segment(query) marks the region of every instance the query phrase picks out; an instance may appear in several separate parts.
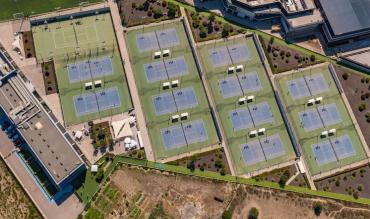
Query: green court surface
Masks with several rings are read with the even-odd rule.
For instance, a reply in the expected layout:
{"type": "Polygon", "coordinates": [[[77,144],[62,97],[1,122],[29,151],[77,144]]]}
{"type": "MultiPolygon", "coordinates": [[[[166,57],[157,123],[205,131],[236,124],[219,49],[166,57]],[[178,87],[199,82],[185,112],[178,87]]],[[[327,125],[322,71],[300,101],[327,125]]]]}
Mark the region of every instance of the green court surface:
{"type": "Polygon", "coordinates": [[[125,112],[132,108],[131,99],[118,48],[110,15],[107,13],[93,16],[71,20],[52,23],[44,25],[34,26],[32,29],[34,37],[36,52],[38,61],[42,62],[50,59],[54,60],[60,99],[65,125],[71,125],[102,118],[125,112]],[[100,110],[83,115],[78,115],[74,103],[74,97],[88,93],[115,87],[117,88],[121,105],[104,110],[100,110]],[[110,60],[112,73],[108,75],[93,76],[85,78],[78,82],[71,82],[69,76],[67,65],[96,60],[102,58],[110,60]],[[101,80],[102,86],[98,88],[94,88],[90,90],[85,90],[85,83],[91,82],[101,80]]]}
{"type": "Polygon", "coordinates": [[[316,175],[331,170],[366,159],[366,154],[346,107],[338,91],[334,80],[327,65],[325,66],[299,72],[289,75],[277,78],[280,94],[285,105],[293,128],[300,144],[304,155],[312,175],[316,175]],[[355,154],[343,159],[338,159],[334,161],[319,165],[312,145],[325,141],[329,138],[333,140],[344,135],[348,135],[351,141],[355,154]],[[330,104],[335,105],[338,113],[340,115],[341,121],[334,124],[328,124],[322,127],[318,127],[317,129],[306,130],[302,122],[301,123],[300,113],[314,109],[319,106],[330,105],[330,104]],[[308,78],[320,74],[324,76],[327,86],[327,90],[317,94],[304,97],[298,99],[294,99],[289,91],[288,84],[290,81],[299,79],[304,77],[308,78]],[[307,105],[307,101],[312,98],[316,98],[321,96],[323,99],[321,103],[310,106],[307,105]],[[330,137],[322,137],[321,132],[336,128],[336,134],[330,137]]]}
{"type": "Polygon", "coordinates": [[[270,83],[265,70],[262,64],[254,42],[252,37],[240,37],[235,39],[221,42],[211,43],[203,45],[198,48],[203,66],[206,73],[207,80],[211,88],[216,107],[217,112],[222,124],[223,131],[226,136],[227,143],[237,174],[242,175],[249,173],[292,160],[296,157],[294,150],[279,109],[270,83]],[[271,159],[266,159],[262,161],[251,164],[247,164],[244,160],[242,153],[241,145],[258,140],[263,141],[267,137],[279,134],[285,154],[271,159]],[[233,126],[230,116],[230,111],[241,109],[245,109],[249,106],[253,106],[261,103],[267,103],[272,114],[272,121],[267,123],[259,124],[255,124],[251,127],[236,131],[233,126]],[[259,91],[244,92],[244,94],[239,95],[228,98],[224,97],[221,91],[220,84],[220,80],[237,75],[240,80],[241,75],[250,73],[256,71],[261,87],[259,91]],[[245,45],[249,52],[249,60],[238,62],[234,62],[230,65],[226,65],[221,67],[214,67],[210,55],[210,50],[222,48],[226,46],[241,45],[245,45]],[[226,73],[229,66],[244,65],[243,71],[231,74],[226,73]],[[249,132],[261,128],[267,129],[265,135],[254,137],[249,137],[249,132]],[[249,96],[253,95],[255,98],[253,102],[239,105],[238,100],[244,96],[249,96]]]}
{"type": "Polygon", "coordinates": [[[193,55],[182,23],[180,22],[173,22],[172,24],[160,25],[128,31],[125,36],[130,56],[130,60],[133,65],[133,69],[135,73],[135,78],[149,131],[155,158],[159,160],[174,156],[193,152],[197,153],[200,149],[211,146],[216,146],[219,142],[214,123],[210,111],[210,109],[203,85],[200,79],[193,55]],[[181,124],[181,121],[175,122],[171,122],[171,116],[178,115],[185,112],[189,113],[189,118],[183,121],[182,124],[200,119],[203,120],[208,138],[205,141],[189,144],[177,148],[167,149],[161,134],[161,129],[176,125],[181,124]],[[168,29],[175,29],[178,36],[179,44],[171,47],[161,48],[162,50],[166,49],[170,49],[170,56],[158,59],[154,59],[153,55],[158,49],[154,51],[141,52],[138,47],[137,40],[138,35],[168,29]],[[197,102],[197,106],[181,110],[177,109],[174,113],[167,113],[160,115],[156,113],[153,101],[154,96],[165,93],[172,92],[187,88],[193,88],[197,102]],[[187,68],[187,74],[173,77],[159,81],[153,82],[148,81],[145,72],[144,65],[156,62],[164,61],[184,57],[187,68]],[[163,90],[162,84],[168,81],[170,82],[175,80],[179,80],[179,87],[163,90]]]}
{"type": "Polygon", "coordinates": [[[109,12],[99,15],[91,16],[58,22],[35,26],[32,27],[32,30],[36,52],[37,60],[39,61],[47,60],[52,57],[55,60],[70,60],[74,58],[77,52],[79,57],[99,56],[99,54],[108,51],[116,50],[117,45],[113,26],[109,12]]]}

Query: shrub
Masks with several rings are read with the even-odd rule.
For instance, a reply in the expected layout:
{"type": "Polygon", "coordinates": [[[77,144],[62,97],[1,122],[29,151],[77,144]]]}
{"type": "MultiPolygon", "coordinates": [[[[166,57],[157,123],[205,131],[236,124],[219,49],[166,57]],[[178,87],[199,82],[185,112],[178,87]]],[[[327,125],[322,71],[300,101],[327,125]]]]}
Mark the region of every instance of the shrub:
{"type": "Polygon", "coordinates": [[[103,169],[99,169],[97,173],[95,178],[96,182],[100,183],[104,177],[104,173],[103,169]]]}
{"type": "Polygon", "coordinates": [[[366,79],[365,78],[361,78],[361,83],[365,83],[366,79]]]}
{"type": "Polygon", "coordinates": [[[366,109],[366,105],[367,104],[363,103],[358,106],[358,110],[361,112],[366,109]]]}
{"type": "Polygon", "coordinates": [[[288,179],[288,176],[284,174],[280,177],[279,182],[280,187],[284,187],[285,186],[288,179]]]}
{"type": "Polygon", "coordinates": [[[174,18],[176,16],[178,9],[178,7],[174,4],[171,2],[169,2],[168,5],[168,11],[167,16],[171,18],[174,18]]]}
{"type": "Polygon", "coordinates": [[[195,161],[193,160],[191,161],[187,164],[187,168],[192,171],[196,170],[195,169],[195,161]]]}
{"type": "Polygon", "coordinates": [[[229,36],[230,30],[231,28],[229,24],[225,23],[223,26],[222,35],[223,38],[225,38],[229,36]]]}
{"type": "Polygon", "coordinates": [[[137,6],[135,2],[134,1],[131,5],[132,8],[135,9],[136,9],[137,6]]]}
{"type": "Polygon", "coordinates": [[[281,50],[280,52],[280,56],[283,58],[284,57],[286,52],[284,51],[286,50],[281,50]]]}
{"type": "Polygon", "coordinates": [[[163,16],[163,12],[159,9],[155,9],[153,10],[154,16],[154,18],[157,19],[161,18],[163,16]]]}
{"type": "Polygon", "coordinates": [[[214,22],[215,20],[215,15],[212,13],[211,13],[208,18],[208,19],[210,22],[214,22]]]}
{"type": "Polygon", "coordinates": [[[315,55],[311,55],[310,58],[311,62],[315,62],[316,60],[316,59],[315,55]]]}
{"type": "Polygon", "coordinates": [[[202,22],[202,26],[205,27],[209,26],[208,25],[208,21],[204,20],[202,22]]]}
{"type": "Polygon", "coordinates": [[[229,210],[225,210],[227,211],[224,211],[222,215],[222,219],[232,219],[232,215],[233,213],[229,210]]]}
{"type": "Polygon", "coordinates": [[[202,27],[201,29],[200,27],[199,36],[201,38],[206,38],[207,37],[207,33],[204,27],[202,27]]]}
{"type": "Polygon", "coordinates": [[[215,166],[215,167],[220,169],[223,168],[224,168],[224,166],[223,161],[218,159],[217,161],[216,159],[215,166]]]}
{"type": "Polygon", "coordinates": [[[363,191],[364,187],[362,184],[359,184],[357,188],[358,191],[363,191]]]}
{"type": "Polygon", "coordinates": [[[315,202],[313,205],[313,209],[316,216],[320,216],[320,215],[322,211],[322,204],[318,202],[315,202]]]}
{"type": "Polygon", "coordinates": [[[288,51],[287,50],[286,55],[287,58],[291,57],[291,55],[290,51],[288,51]]]}
{"type": "Polygon", "coordinates": [[[195,28],[198,28],[199,26],[200,21],[198,20],[193,20],[192,26],[195,28]]]}
{"type": "Polygon", "coordinates": [[[354,198],[357,199],[359,198],[359,193],[358,192],[354,192],[353,195],[354,198]]]}
{"type": "Polygon", "coordinates": [[[222,176],[226,175],[226,171],[225,168],[222,168],[220,172],[220,173],[222,176]]]}
{"type": "Polygon", "coordinates": [[[218,32],[220,29],[219,25],[214,25],[214,30],[218,32]]]}
{"type": "Polygon", "coordinates": [[[365,81],[367,83],[369,83],[370,79],[370,78],[366,78],[365,81]]]}
{"type": "Polygon", "coordinates": [[[248,217],[248,219],[258,219],[259,212],[257,208],[253,207],[252,207],[249,212],[248,217]]]}
{"type": "Polygon", "coordinates": [[[166,7],[167,5],[167,1],[163,0],[162,3],[162,7],[166,7]]]}
{"type": "Polygon", "coordinates": [[[350,76],[349,73],[346,72],[342,74],[342,78],[345,80],[347,80],[349,77],[350,76]]]}
{"type": "Polygon", "coordinates": [[[271,35],[269,42],[269,44],[273,44],[274,43],[274,39],[276,39],[272,36],[271,35]]]}
{"type": "Polygon", "coordinates": [[[340,185],[340,181],[338,180],[336,180],[335,184],[338,188],[340,185]]]}
{"type": "Polygon", "coordinates": [[[153,15],[152,11],[150,9],[147,13],[147,16],[150,17],[153,15]]]}

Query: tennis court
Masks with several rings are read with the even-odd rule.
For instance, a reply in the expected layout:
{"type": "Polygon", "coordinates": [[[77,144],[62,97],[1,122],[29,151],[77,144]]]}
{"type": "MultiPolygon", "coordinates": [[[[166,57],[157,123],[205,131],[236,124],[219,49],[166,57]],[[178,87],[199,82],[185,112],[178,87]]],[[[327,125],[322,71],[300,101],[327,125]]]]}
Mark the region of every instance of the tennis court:
{"type": "Polygon", "coordinates": [[[161,134],[163,142],[165,146],[166,150],[182,147],[188,145],[205,141],[209,138],[208,137],[203,120],[197,120],[189,122],[180,124],[168,127],[169,128],[164,128],[161,130],[161,134]]]}
{"type": "Polygon", "coordinates": [[[147,81],[148,82],[150,83],[155,82],[166,80],[188,74],[188,70],[186,62],[184,57],[183,56],[175,58],[163,60],[160,61],[147,64],[144,64],[144,69],[147,81]]]}
{"type": "Polygon", "coordinates": [[[244,160],[245,164],[252,165],[263,161],[267,161],[281,156],[284,156],[286,153],[281,140],[280,136],[278,134],[276,135],[269,136],[265,138],[261,138],[248,143],[244,144],[241,145],[241,150],[244,160]]]}
{"type": "Polygon", "coordinates": [[[77,116],[81,116],[93,113],[100,111],[109,109],[119,107],[121,106],[120,99],[117,88],[112,88],[106,89],[99,91],[86,93],[82,95],[74,96],[74,103],[77,116]]]}
{"type": "Polygon", "coordinates": [[[195,108],[198,104],[198,103],[195,92],[193,87],[186,87],[188,88],[178,89],[177,90],[159,94],[152,97],[155,110],[157,115],[162,115],[167,114],[186,109],[195,108]]]}
{"type": "Polygon", "coordinates": [[[306,132],[321,128],[330,126],[342,122],[342,119],[340,114],[335,103],[330,103],[332,104],[322,105],[299,113],[300,119],[304,129],[306,132]]]}
{"type": "Polygon", "coordinates": [[[219,80],[219,86],[222,94],[224,98],[228,98],[237,96],[241,96],[243,93],[241,89],[240,84],[237,77],[235,76],[229,76],[227,77],[219,80]]]}
{"type": "Polygon", "coordinates": [[[223,94],[224,98],[228,98],[242,95],[242,94],[246,95],[246,94],[262,90],[262,86],[260,80],[256,71],[255,71],[248,73],[244,74],[229,76],[223,79],[219,80],[219,84],[222,95],[223,94]]]}
{"type": "Polygon", "coordinates": [[[175,21],[170,23],[146,26],[142,28],[129,30],[125,34],[130,57],[132,61],[135,74],[135,79],[145,115],[152,144],[154,154],[156,160],[164,160],[176,156],[180,156],[191,153],[196,153],[204,149],[209,150],[213,147],[218,147],[219,139],[217,134],[212,116],[209,112],[209,103],[200,77],[199,70],[186,33],[183,23],[179,21],[175,21]],[[158,51],[162,52],[161,58],[156,59],[153,55],[158,51]],[[175,115],[180,116],[178,121],[170,119],[175,115]],[[169,54],[165,55],[164,50],[169,49],[169,54]],[[166,81],[169,87],[163,86],[166,81]],[[195,122],[188,125],[187,122],[195,122]],[[182,123],[181,128],[178,125],[182,123]],[[203,122],[197,123],[198,120],[203,122]]]}
{"type": "Polygon", "coordinates": [[[272,113],[270,108],[267,102],[263,102],[255,105],[249,105],[249,106],[234,110],[229,111],[229,117],[232,123],[233,129],[235,131],[237,131],[245,129],[250,128],[269,123],[273,123],[274,121],[272,113]]]}
{"type": "Polygon", "coordinates": [[[277,81],[282,100],[285,105],[292,127],[295,131],[296,138],[301,146],[302,152],[306,160],[310,172],[313,176],[318,177],[328,172],[366,159],[366,153],[364,149],[359,135],[338,90],[331,72],[329,70],[329,64],[305,70],[289,75],[285,75],[277,78],[277,81]],[[308,106],[308,100],[319,96],[323,98],[318,102],[314,101],[312,105],[308,106]],[[346,135],[346,138],[340,138],[346,135]]]}
{"type": "Polygon", "coordinates": [[[309,75],[305,75],[302,77],[295,79],[287,81],[287,85],[289,89],[289,93],[292,97],[293,99],[297,100],[306,97],[323,93],[329,91],[328,84],[322,73],[318,73],[320,74],[309,75]]]}
{"type": "Polygon", "coordinates": [[[232,64],[232,62],[227,50],[227,47],[217,47],[219,48],[214,48],[209,50],[208,53],[210,58],[212,62],[213,67],[216,68],[226,66],[228,66],[232,64]]]}
{"type": "Polygon", "coordinates": [[[209,50],[208,51],[209,57],[212,62],[214,68],[216,68],[230,65],[232,64],[236,64],[248,61],[249,60],[251,55],[247,47],[244,43],[239,43],[237,44],[224,46],[224,47],[213,48],[209,50]]]}
{"type": "Polygon", "coordinates": [[[231,121],[233,128],[234,131],[238,131],[254,127],[254,125],[248,109],[246,108],[241,108],[239,109],[230,111],[229,113],[229,117],[231,121]]]}
{"type": "Polygon", "coordinates": [[[237,75],[239,82],[244,94],[245,94],[262,90],[262,86],[257,73],[258,72],[254,71],[249,73],[237,75]]]}
{"type": "Polygon", "coordinates": [[[84,81],[97,78],[102,77],[109,75],[111,75],[113,72],[111,60],[109,57],[102,57],[80,62],[67,64],[68,73],[70,82],[73,83],[84,81]]]}
{"type": "Polygon", "coordinates": [[[240,44],[229,45],[228,47],[228,51],[230,55],[232,62],[235,64],[239,63],[244,62],[250,59],[250,54],[247,47],[244,43],[240,43],[240,44]]]}
{"type": "Polygon", "coordinates": [[[312,145],[312,147],[314,151],[316,157],[315,158],[318,165],[322,165],[326,164],[353,156],[356,154],[356,153],[353,147],[351,140],[348,135],[344,135],[339,137],[323,141],[317,144],[312,145]]]}
{"type": "Polygon", "coordinates": [[[173,47],[179,45],[180,42],[179,37],[175,28],[168,28],[166,29],[153,31],[153,32],[142,33],[137,35],[136,38],[137,45],[139,49],[140,52],[146,52],[155,50],[168,48],[173,47]]]}

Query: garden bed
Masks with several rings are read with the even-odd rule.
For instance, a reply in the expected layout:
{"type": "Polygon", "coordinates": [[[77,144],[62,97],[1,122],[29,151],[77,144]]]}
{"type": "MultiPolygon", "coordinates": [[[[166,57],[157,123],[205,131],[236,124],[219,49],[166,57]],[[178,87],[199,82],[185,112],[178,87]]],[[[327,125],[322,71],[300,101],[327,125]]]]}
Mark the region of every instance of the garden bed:
{"type": "Polygon", "coordinates": [[[97,124],[89,123],[90,127],[90,131],[89,129],[90,135],[91,140],[92,138],[92,143],[96,149],[101,148],[107,147],[113,145],[113,140],[110,128],[109,123],[108,121],[100,123],[97,124]]]}
{"type": "MultiPolygon", "coordinates": [[[[291,165],[286,167],[278,169],[253,177],[255,180],[259,181],[263,180],[272,182],[276,182],[283,186],[285,185],[287,180],[291,177],[296,174],[298,170],[297,169],[295,165],[291,165]]],[[[305,177],[303,174],[299,174],[289,185],[293,185],[303,187],[308,187],[307,184],[305,177]]]]}
{"type": "Polygon", "coordinates": [[[27,31],[22,33],[22,37],[23,45],[25,53],[25,58],[37,57],[36,56],[35,49],[33,39],[32,31],[27,31]]]}
{"type": "Polygon", "coordinates": [[[186,14],[188,18],[192,31],[194,37],[196,42],[208,41],[208,40],[225,38],[234,35],[241,33],[245,33],[246,30],[222,21],[213,13],[200,12],[186,10],[186,14]]]}
{"type": "Polygon", "coordinates": [[[317,59],[316,55],[313,54],[309,55],[303,53],[295,50],[279,42],[275,41],[273,37],[269,38],[264,37],[260,36],[260,40],[272,70],[274,74],[280,73],[292,70],[299,68],[303,68],[324,62],[317,59]]]}
{"type": "Polygon", "coordinates": [[[55,69],[53,60],[48,62],[45,62],[41,64],[42,68],[43,79],[44,81],[44,86],[46,95],[53,94],[58,92],[58,88],[57,83],[55,69]]]}
{"type": "Polygon", "coordinates": [[[358,73],[343,67],[337,66],[335,68],[338,78],[343,88],[345,94],[348,100],[356,119],[359,126],[363,134],[367,145],[370,145],[370,135],[366,133],[370,130],[370,76],[363,74],[358,73]]]}
{"type": "Polygon", "coordinates": [[[118,0],[117,2],[119,10],[120,15],[122,20],[122,24],[127,27],[135,26],[140,25],[152,23],[175,18],[180,16],[180,11],[178,6],[170,2],[163,0],[118,0]]]}
{"type": "Polygon", "coordinates": [[[170,162],[170,164],[175,165],[177,165],[187,167],[190,169],[196,169],[218,172],[223,175],[226,174],[230,174],[230,171],[225,153],[224,153],[223,149],[217,149],[217,150],[195,155],[191,157],[184,158],[176,161],[170,162]]]}
{"type": "Polygon", "coordinates": [[[368,180],[370,177],[370,166],[365,166],[360,168],[343,173],[339,175],[334,176],[315,182],[315,184],[318,190],[329,191],[337,193],[345,194],[354,196],[356,198],[361,197],[366,198],[370,198],[370,181],[368,180]]]}

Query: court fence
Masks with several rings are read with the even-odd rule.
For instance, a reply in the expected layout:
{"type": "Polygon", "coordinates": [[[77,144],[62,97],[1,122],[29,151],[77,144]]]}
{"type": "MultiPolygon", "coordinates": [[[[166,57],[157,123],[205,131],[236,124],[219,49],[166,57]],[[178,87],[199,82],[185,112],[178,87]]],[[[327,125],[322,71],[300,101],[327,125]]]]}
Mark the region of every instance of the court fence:
{"type": "MultiPolygon", "coordinates": [[[[134,158],[120,155],[114,157],[112,163],[107,169],[104,179],[107,180],[109,175],[119,168],[122,165],[135,166],[167,172],[175,174],[179,174],[196,177],[207,178],[205,179],[220,181],[228,183],[235,183],[264,188],[282,191],[285,192],[292,192],[297,193],[311,197],[319,197],[331,199],[339,201],[351,202],[366,205],[370,205],[370,199],[366,198],[357,198],[357,199],[352,196],[348,195],[324,191],[311,190],[311,189],[302,187],[287,185],[283,187],[276,183],[268,181],[264,181],[258,180],[251,178],[244,178],[236,176],[228,175],[222,175],[217,172],[205,171],[207,170],[202,171],[197,169],[193,171],[185,167],[153,162],[147,160],[134,158]]],[[[98,192],[96,190],[95,194],[98,192]]]]}

